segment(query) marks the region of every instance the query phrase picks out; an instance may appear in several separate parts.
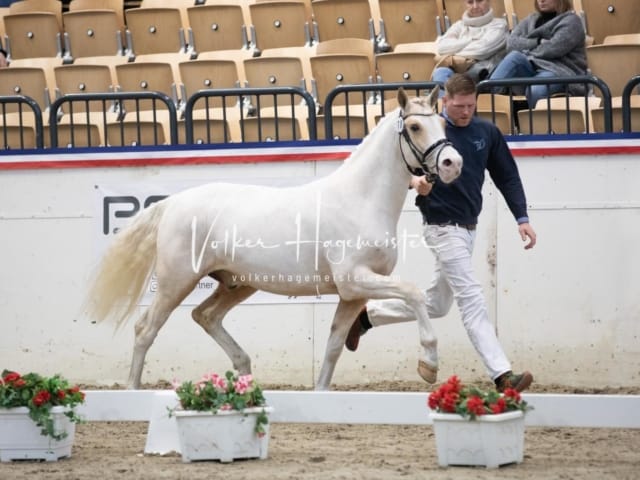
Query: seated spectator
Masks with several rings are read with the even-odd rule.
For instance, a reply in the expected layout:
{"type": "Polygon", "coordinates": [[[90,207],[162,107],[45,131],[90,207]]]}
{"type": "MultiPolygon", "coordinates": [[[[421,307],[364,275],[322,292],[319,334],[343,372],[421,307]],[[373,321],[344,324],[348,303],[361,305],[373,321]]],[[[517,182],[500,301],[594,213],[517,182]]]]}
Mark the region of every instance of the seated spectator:
{"type": "MultiPolygon", "coordinates": [[[[573,10],[572,0],[534,0],[536,11],[518,23],[507,40],[507,54],[490,76],[491,80],[514,78],[550,78],[564,76],[584,75],[588,72],[585,45],[585,33],[581,20],[573,10]]],[[[548,85],[534,85],[525,89],[529,106],[533,108],[538,100],[565,90],[565,86],[561,84],[550,84],[548,85]]],[[[573,95],[585,95],[584,84],[571,84],[568,92],[573,95]]]]}
{"type": "MultiPolygon", "coordinates": [[[[437,40],[437,48],[438,60],[432,76],[432,80],[444,83],[455,73],[467,73],[477,82],[488,77],[493,69],[506,52],[506,42],[508,34],[508,26],[505,19],[494,18],[490,0],[466,0],[466,10],[463,14],[462,19],[456,22],[441,36],[437,40]]],[[[440,91],[444,95],[444,88],[440,91]]]]}

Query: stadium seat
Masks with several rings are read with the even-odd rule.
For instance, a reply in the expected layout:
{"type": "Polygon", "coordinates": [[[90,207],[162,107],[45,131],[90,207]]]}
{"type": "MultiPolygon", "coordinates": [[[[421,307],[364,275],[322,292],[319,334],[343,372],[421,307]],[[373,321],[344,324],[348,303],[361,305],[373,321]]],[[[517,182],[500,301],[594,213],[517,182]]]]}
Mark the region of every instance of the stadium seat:
{"type": "MultiPolygon", "coordinates": [[[[42,112],[43,125],[48,122],[50,101],[50,92],[44,71],[40,68],[32,67],[10,67],[0,69],[0,95],[22,95],[31,98],[37,102],[42,112]]],[[[35,148],[35,127],[36,119],[32,110],[28,106],[9,103],[0,105],[0,149],[31,148],[35,148]]]]}
{"type": "MultiPolygon", "coordinates": [[[[126,26],[124,16],[124,5],[122,0],[71,0],[68,4],[68,12],[73,12],[91,10],[108,10],[113,11],[116,15],[118,27],[117,30],[121,31],[123,36],[126,29],[126,26]]],[[[63,25],[64,23],[64,12],[63,14],[63,25]]]]}
{"type": "Polygon", "coordinates": [[[189,36],[189,43],[194,52],[199,53],[213,51],[219,51],[247,49],[249,44],[246,21],[242,7],[235,4],[208,4],[189,7],[187,11],[190,25],[189,36]]]}
{"type": "MultiPolygon", "coordinates": [[[[370,58],[364,54],[326,54],[311,57],[312,83],[312,92],[317,104],[322,108],[322,114],[318,118],[318,138],[325,138],[325,131],[323,123],[323,116],[326,112],[324,103],[328,93],[336,87],[342,85],[373,83],[370,58]]],[[[374,96],[370,93],[353,92],[348,94],[342,94],[335,97],[332,106],[332,115],[334,119],[333,138],[362,138],[375,123],[375,114],[380,111],[373,103],[374,96]]]]}
{"type": "MultiPolygon", "coordinates": [[[[251,103],[254,113],[260,120],[253,118],[245,119],[242,124],[242,132],[245,136],[243,141],[264,141],[267,137],[272,139],[285,140],[308,138],[307,124],[308,108],[300,96],[280,95],[275,97],[271,95],[263,95],[258,98],[252,98],[251,103]]],[[[296,87],[308,90],[301,60],[297,57],[259,57],[245,60],[245,71],[248,87],[296,87]]]]}
{"type": "Polygon", "coordinates": [[[137,57],[141,55],[162,54],[187,54],[186,43],[180,10],[176,8],[133,8],[125,11],[127,46],[132,57],[137,57]]]}
{"type": "MultiPolygon", "coordinates": [[[[33,126],[21,125],[4,124],[3,117],[0,112],[0,149],[4,150],[19,149],[30,149],[36,147],[35,130],[33,126]]],[[[30,109],[26,108],[23,110],[25,116],[33,116],[30,109]]]]}
{"type": "Polygon", "coordinates": [[[112,10],[78,10],[64,13],[63,18],[65,31],[64,35],[65,41],[65,48],[68,54],[74,59],[82,57],[122,56],[124,53],[123,34],[117,14],[112,10]]]}
{"type": "MultiPolygon", "coordinates": [[[[13,67],[0,69],[0,95],[21,95],[30,97],[36,101],[40,107],[43,113],[43,122],[47,123],[48,117],[48,109],[51,103],[51,86],[43,69],[38,67],[13,67]]],[[[12,105],[7,105],[6,112],[15,112],[16,108],[12,105]]]]}
{"type": "Polygon", "coordinates": [[[626,33],[628,34],[609,35],[604,38],[603,44],[607,45],[610,44],[627,44],[636,45],[640,44],[640,33],[626,33]]]}
{"type": "MultiPolygon", "coordinates": [[[[431,52],[389,52],[376,55],[376,61],[378,76],[378,82],[384,83],[413,82],[430,81],[435,62],[435,54],[431,52]]],[[[391,92],[385,92],[384,96],[385,100],[396,96],[396,91],[391,92]]]]}
{"type": "Polygon", "coordinates": [[[554,97],[539,100],[533,110],[522,110],[518,112],[519,134],[555,134],[578,133],[588,133],[594,131],[594,125],[591,116],[591,109],[598,106],[602,100],[596,97],[554,97]]]}
{"type": "Polygon", "coordinates": [[[513,135],[517,133],[515,124],[513,124],[513,116],[512,99],[507,95],[478,94],[477,101],[476,113],[479,117],[484,118],[497,126],[504,135],[513,135]]]}
{"type": "Polygon", "coordinates": [[[7,39],[6,45],[9,58],[14,65],[21,64],[19,60],[38,58],[57,58],[62,64],[62,41],[61,30],[55,14],[48,12],[28,12],[7,15],[3,18],[7,39]]]}
{"type": "MultiPolygon", "coordinates": [[[[238,97],[226,97],[221,97],[210,97],[197,100],[193,107],[193,123],[194,143],[225,143],[238,140],[239,136],[237,121],[240,115],[240,109],[238,97]]],[[[199,59],[180,63],[179,67],[182,81],[181,91],[182,98],[186,100],[199,90],[216,89],[238,88],[240,84],[236,62],[232,60],[199,59]]],[[[184,119],[179,119],[179,140],[182,144],[186,140],[184,119]]]]}
{"type": "Polygon", "coordinates": [[[396,50],[398,45],[428,42],[434,42],[443,29],[441,24],[442,12],[441,0],[379,0],[381,20],[380,25],[380,35],[378,41],[380,51],[396,50]]]}
{"type": "MultiPolygon", "coordinates": [[[[116,65],[116,72],[118,91],[131,92],[143,91],[150,92],[154,91],[163,93],[170,97],[178,108],[177,84],[173,72],[173,66],[166,62],[136,62],[116,65]]],[[[137,102],[133,100],[126,100],[122,105],[125,123],[138,123],[141,119],[145,126],[148,135],[143,138],[147,140],[156,139],[153,126],[154,122],[159,123],[164,129],[164,134],[161,143],[170,138],[168,112],[162,102],[155,102],[151,100],[141,100],[137,102]]],[[[109,132],[107,138],[113,138],[109,132]]],[[[127,139],[136,137],[132,134],[127,139]]],[[[130,144],[129,139],[126,144],[130,144]]]]}
{"type": "Polygon", "coordinates": [[[21,1],[15,1],[9,5],[9,14],[17,14],[38,12],[40,13],[45,12],[52,13],[56,18],[58,26],[58,30],[61,34],[63,30],[62,14],[63,8],[63,3],[58,0],[25,0],[21,1]]]}
{"type": "MultiPolygon", "coordinates": [[[[623,132],[622,106],[622,97],[612,97],[612,132],[623,132]]],[[[631,119],[631,129],[635,132],[640,132],[640,95],[631,95],[630,99],[631,119]]],[[[604,108],[600,107],[592,108],[592,115],[594,126],[594,131],[600,133],[605,132],[604,121],[604,108]]]]}
{"type": "Polygon", "coordinates": [[[637,75],[640,70],[640,44],[603,44],[590,46],[586,50],[588,63],[590,71],[596,76],[601,79],[608,85],[612,96],[621,96],[624,87],[633,76],[637,75]]]}
{"type": "Polygon", "coordinates": [[[513,28],[521,20],[528,16],[530,14],[535,12],[535,3],[530,0],[505,0],[505,4],[506,10],[511,12],[511,20],[510,24],[513,28]]]}
{"type": "MultiPolygon", "coordinates": [[[[116,120],[118,113],[114,104],[110,102],[97,101],[87,102],[75,102],[62,104],[63,115],[59,118],[58,139],[58,145],[63,146],[72,143],[76,146],[105,145],[105,131],[107,122],[116,120]],[[82,128],[71,135],[71,123],[76,128],[82,128]]],[[[56,87],[56,98],[70,94],[97,93],[112,92],[114,83],[110,67],[106,65],[93,65],[73,64],[60,66],[55,68],[56,87]]]]}
{"type": "Polygon", "coordinates": [[[313,35],[316,40],[321,42],[334,39],[359,38],[375,41],[375,29],[371,11],[368,0],[315,0],[311,2],[316,25],[316,30],[313,35]]]}
{"type": "Polygon", "coordinates": [[[311,33],[311,27],[308,20],[306,3],[300,0],[283,0],[281,1],[274,1],[254,3],[249,4],[252,23],[250,28],[252,48],[256,48],[258,52],[274,48],[310,46],[312,42],[311,33]]]}
{"type": "Polygon", "coordinates": [[[611,35],[640,33],[640,16],[638,13],[638,0],[581,0],[582,9],[582,13],[586,27],[587,34],[594,38],[594,45],[602,44],[606,36],[611,35]]]}

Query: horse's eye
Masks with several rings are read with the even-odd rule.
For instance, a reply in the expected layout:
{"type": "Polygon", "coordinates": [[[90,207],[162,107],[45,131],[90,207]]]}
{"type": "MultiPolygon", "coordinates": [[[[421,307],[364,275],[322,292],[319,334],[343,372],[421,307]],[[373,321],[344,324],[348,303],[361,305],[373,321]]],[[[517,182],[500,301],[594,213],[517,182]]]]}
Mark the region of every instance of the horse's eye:
{"type": "Polygon", "coordinates": [[[414,132],[418,132],[420,130],[420,126],[416,124],[412,124],[410,127],[411,131],[414,132]]]}

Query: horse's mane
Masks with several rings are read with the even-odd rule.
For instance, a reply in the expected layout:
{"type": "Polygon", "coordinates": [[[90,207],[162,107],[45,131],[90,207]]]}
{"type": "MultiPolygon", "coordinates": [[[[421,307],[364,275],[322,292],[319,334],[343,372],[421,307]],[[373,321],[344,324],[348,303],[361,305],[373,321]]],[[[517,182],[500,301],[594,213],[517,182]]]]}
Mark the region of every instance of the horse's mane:
{"type": "Polygon", "coordinates": [[[393,121],[396,121],[400,107],[398,107],[393,110],[386,113],[369,133],[363,139],[356,147],[351,154],[345,161],[345,163],[348,162],[359,155],[360,151],[367,149],[372,142],[382,140],[377,135],[373,135],[374,131],[380,130],[387,128],[387,124],[393,121]]]}

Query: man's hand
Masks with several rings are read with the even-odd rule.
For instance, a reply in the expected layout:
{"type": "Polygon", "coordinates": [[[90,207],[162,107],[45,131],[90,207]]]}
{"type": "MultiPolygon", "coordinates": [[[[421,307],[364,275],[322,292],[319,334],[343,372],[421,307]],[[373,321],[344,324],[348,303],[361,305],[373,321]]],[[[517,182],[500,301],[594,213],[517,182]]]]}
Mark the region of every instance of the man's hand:
{"type": "Polygon", "coordinates": [[[536,243],[536,234],[535,232],[529,223],[522,223],[518,225],[519,234],[524,242],[529,238],[529,242],[525,245],[524,249],[530,249],[534,247],[536,243]]]}
{"type": "Polygon", "coordinates": [[[410,183],[410,187],[416,190],[418,194],[425,196],[431,192],[433,185],[426,180],[426,176],[412,176],[410,183]]]}

